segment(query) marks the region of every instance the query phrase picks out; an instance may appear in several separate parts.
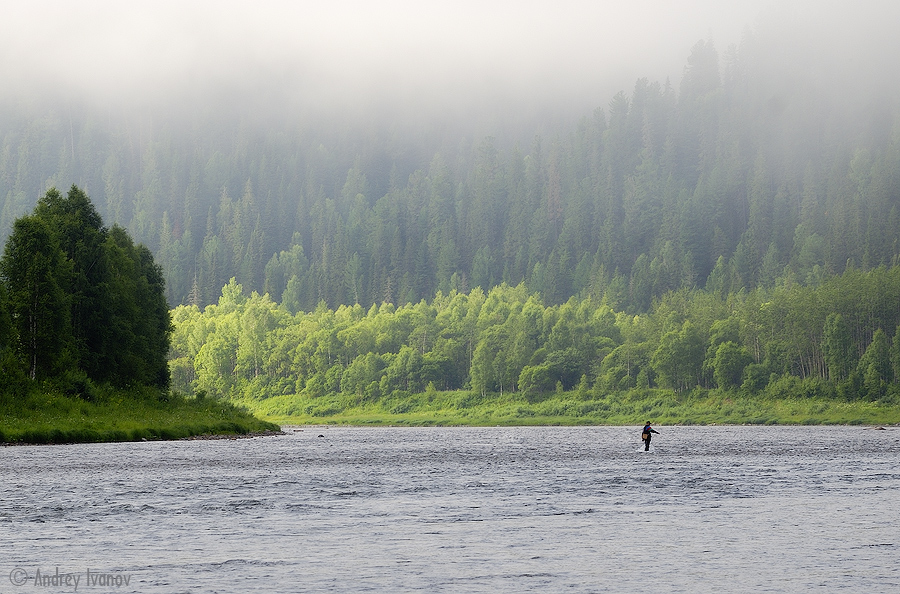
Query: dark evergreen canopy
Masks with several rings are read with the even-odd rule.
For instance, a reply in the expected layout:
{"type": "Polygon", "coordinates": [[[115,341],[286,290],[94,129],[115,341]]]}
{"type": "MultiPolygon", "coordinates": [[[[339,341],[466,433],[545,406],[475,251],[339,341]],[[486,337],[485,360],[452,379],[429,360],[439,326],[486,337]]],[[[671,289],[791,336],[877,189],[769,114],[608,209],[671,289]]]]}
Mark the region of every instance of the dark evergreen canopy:
{"type": "Polygon", "coordinates": [[[118,226],[108,230],[85,192],[73,185],[66,196],[52,188],[40,199],[32,215],[16,219],[0,264],[0,273],[6,296],[4,308],[12,322],[8,344],[21,368],[33,379],[50,379],[67,374],[82,372],[92,381],[122,387],[135,384],[164,387],[168,385],[167,355],[171,326],[162,272],[147,248],[134,244],[127,232],[118,226]]]}
{"type": "MultiPolygon", "coordinates": [[[[814,284],[853,265],[868,270],[900,259],[900,103],[883,87],[859,89],[851,100],[793,59],[798,41],[754,30],[737,46],[724,51],[705,40],[692,47],[679,85],[639,78],[630,90],[595,100],[601,107],[572,124],[528,125],[487,138],[441,121],[417,129],[402,121],[373,118],[365,127],[275,111],[265,126],[215,113],[149,118],[74,106],[36,113],[4,107],[0,125],[0,234],[45,190],[47,180],[74,180],[91,191],[105,219],[124,226],[154,253],[166,275],[168,304],[212,304],[230,278],[297,311],[344,304],[413,303],[441,292],[524,282],[547,306],[591,295],[632,313],[648,311],[654,299],[675,288],[709,288],[721,294],[775,285],[778,278],[814,284]]],[[[100,216],[81,199],[47,195],[38,210],[53,215],[62,246],[75,264],[74,338],[88,368],[100,370],[103,340],[93,321],[112,314],[83,306],[108,288],[95,283],[103,268],[87,266],[102,253],[100,216]],[[80,245],[65,229],[81,228],[80,245]]]]}

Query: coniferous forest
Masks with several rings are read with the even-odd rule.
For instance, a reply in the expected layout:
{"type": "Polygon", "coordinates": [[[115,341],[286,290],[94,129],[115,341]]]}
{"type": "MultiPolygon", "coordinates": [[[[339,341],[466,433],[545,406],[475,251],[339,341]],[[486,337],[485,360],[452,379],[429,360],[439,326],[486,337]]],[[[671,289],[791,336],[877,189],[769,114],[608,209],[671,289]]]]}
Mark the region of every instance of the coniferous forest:
{"type": "Polygon", "coordinates": [[[570,296],[603,298],[613,309],[645,313],[654,299],[671,290],[709,287],[725,293],[771,286],[785,276],[806,284],[844,271],[849,264],[864,269],[894,264],[900,251],[900,159],[897,99],[888,94],[838,101],[825,80],[799,69],[785,72],[778,50],[748,34],[741,45],[720,53],[711,42],[698,42],[690,53],[679,88],[643,78],[570,126],[516,131],[503,138],[458,136],[456,128],[409,130],[390,122],[372,121],[368,127],[304,120],[279,126],[258,124],[252,117],[200,112],[165,118],[68,107],[40,109],[40,103],[6,108],[0,124],[0,228],[5,233],[52,186],[66,188],[75,183],[90,196],[107,222],[120,225],[152,250],[165,273],[169,305],[214,303],[231,276],[247,289],[267,293],[294,312],[350,304],[408,303],[432,298],[435,292],[524,283],[548,305],[564,303],[570,296]]]}
{"type": "Polygon", "coordinates": [[[198,109],[165,117],[71,104],[8,103],[0,120],[0,228],[7,232],[49,187],[76,184],[92,196],[106,220],[124,227],[153,253],[165,276],[165,293],[176,323],[171,361],[174,386],[182,390],[243,397],[353,395],[359,400],[432,389],[538,393],[577,388],[610,391],[638,388],[780,390],[877,399],[892,392],[900,363],[895,336],[900,319],[900,103],[891,90],[847,96],[836,92],[821,72],[787,60],[788,42],[757,28],[724,52],[707,40],[692,46],[679,84],[643,79],[569,123],[540,124],[481,137],[462,125],[408,127],[391,120],[349,123],[296,116],[265,126],[266,114],[230,114],[198,109]]]}

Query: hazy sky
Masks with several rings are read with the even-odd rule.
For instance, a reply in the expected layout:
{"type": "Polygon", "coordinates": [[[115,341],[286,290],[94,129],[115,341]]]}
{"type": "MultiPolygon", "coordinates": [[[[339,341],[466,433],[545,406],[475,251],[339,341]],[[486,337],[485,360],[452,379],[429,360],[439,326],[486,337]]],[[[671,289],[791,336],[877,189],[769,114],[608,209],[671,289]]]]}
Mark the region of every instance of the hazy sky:
{"type": "Polygon", "coordinates": [[[62,96],[134,101],[139,97],[179,101],[191,96],[273,94],[325,105],[351,106],[377,103],[471,105],[520,101],[581,108],[606,104],[617,90],[630,91],[638,77],[678,83],[692,45],[701,39],[712,39],[721,54],[765,13],[802,25],[798,35],[810,36],[835,51],[837,62],[862,45],[894,62],[900,2],[855,0],[615,0],[453,0],[398,0],[238,1],[6,0],[0,10],[0,92],[32,92],[50,85],[62,96]]]}

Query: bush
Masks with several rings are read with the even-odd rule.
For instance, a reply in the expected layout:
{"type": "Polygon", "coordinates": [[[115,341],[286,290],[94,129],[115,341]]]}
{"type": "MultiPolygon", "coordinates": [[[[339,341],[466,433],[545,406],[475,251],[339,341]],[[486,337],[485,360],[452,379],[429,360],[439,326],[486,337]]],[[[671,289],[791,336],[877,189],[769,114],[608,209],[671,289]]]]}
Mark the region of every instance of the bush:
{"type": "Polygon", "coordinates": [[[763,390],[766,386],[769,380],[769,372],[768,367],[764,364],[751,363],[745,367],[743,372],[741,388],[746,391],[752,393],[757,393],[763,390]]]}
{"type": "Polygon", "coordinates": [[[67,370],[62,376],[55,381],[59,390],[68,396],[78,397],[87,401],[94,401],[96,398],[96,393],[93,384],[84,371],[78,370],[67,370]]]}

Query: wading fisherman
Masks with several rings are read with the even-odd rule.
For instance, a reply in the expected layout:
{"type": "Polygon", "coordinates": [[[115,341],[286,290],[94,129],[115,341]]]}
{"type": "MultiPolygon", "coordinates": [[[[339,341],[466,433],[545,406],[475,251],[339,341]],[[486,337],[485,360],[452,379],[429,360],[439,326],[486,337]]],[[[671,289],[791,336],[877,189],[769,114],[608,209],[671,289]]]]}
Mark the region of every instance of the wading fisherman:
{"type": "Polygon", "coordinates": [[[647,422],[643,428],[641,438],[644,442],[645,446],[645,451],[649,451],[652,435],[654,433],[659,434],[659,432],[655,431],[651,426],[650,422],[647,422]]]}

